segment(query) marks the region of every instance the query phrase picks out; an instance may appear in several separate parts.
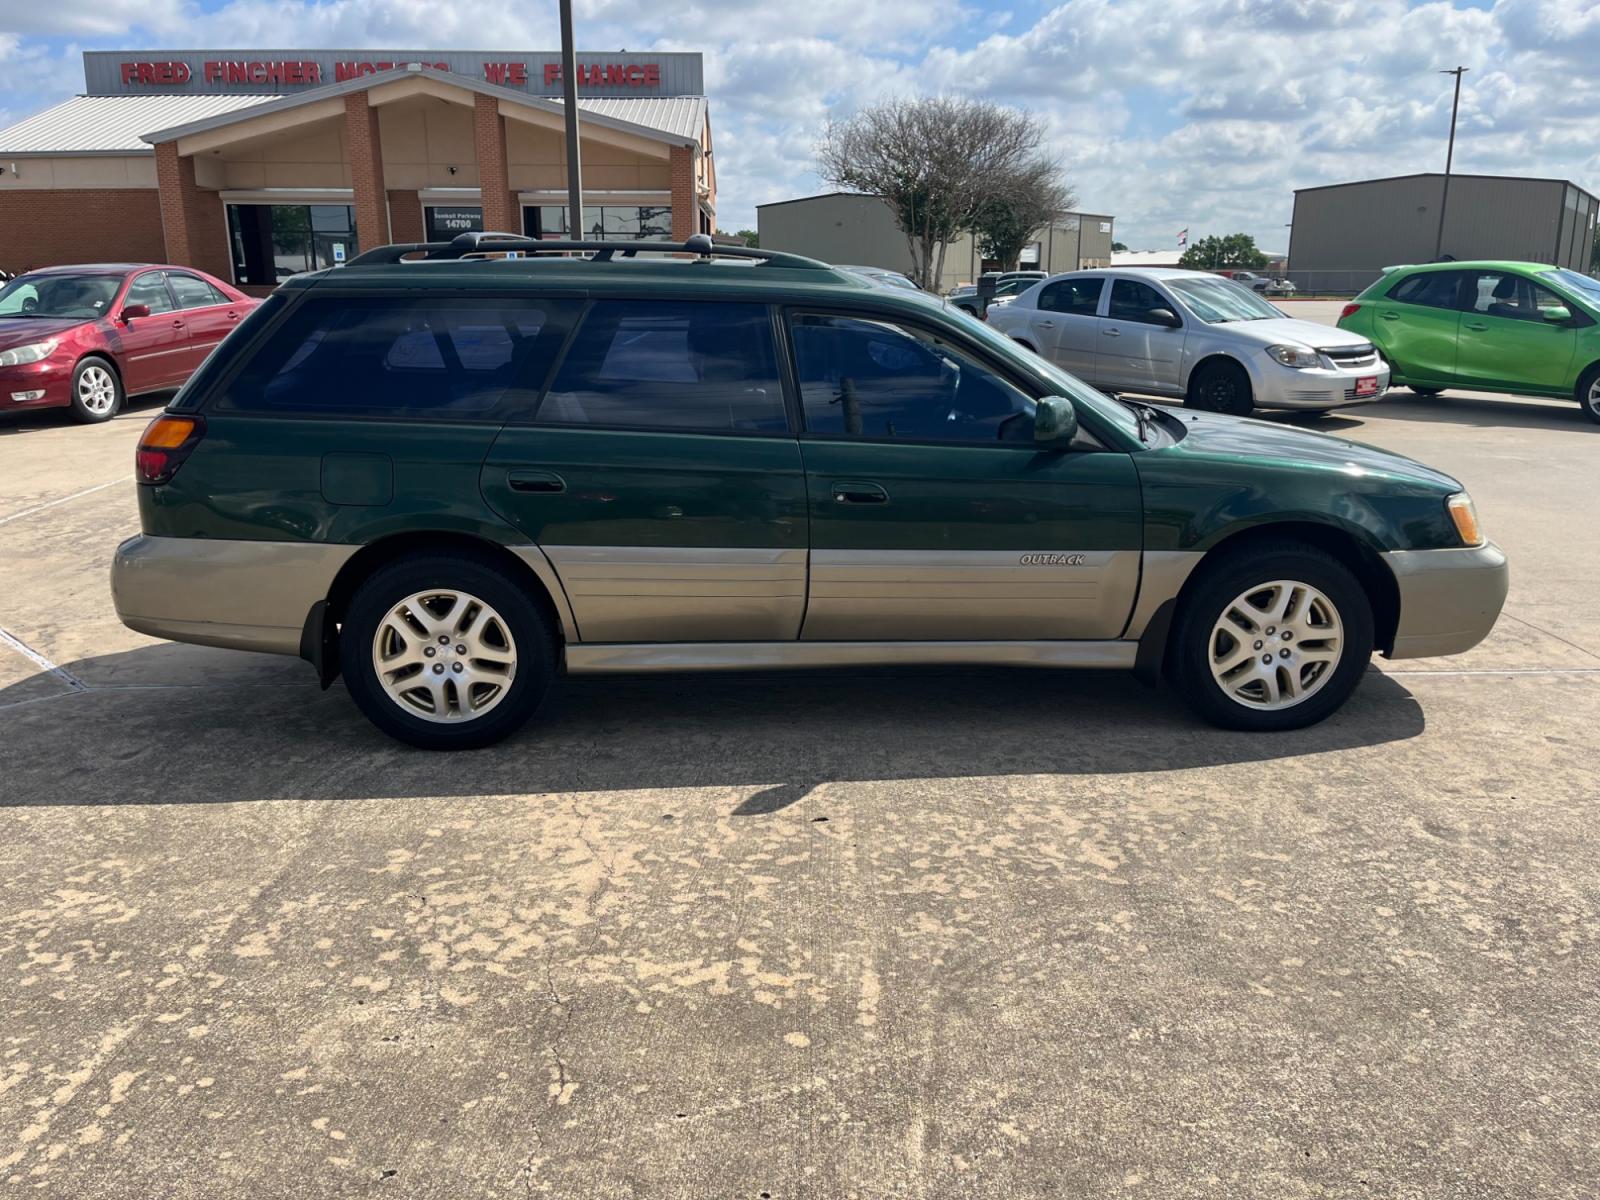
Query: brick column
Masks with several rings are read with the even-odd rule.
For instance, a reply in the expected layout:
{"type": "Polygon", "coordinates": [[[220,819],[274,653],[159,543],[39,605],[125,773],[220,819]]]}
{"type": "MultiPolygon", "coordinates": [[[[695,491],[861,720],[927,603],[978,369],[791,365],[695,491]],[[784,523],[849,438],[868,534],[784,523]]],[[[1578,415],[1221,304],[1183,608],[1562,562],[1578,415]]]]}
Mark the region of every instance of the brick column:
{"type": "Polygon", "coordinates": [[[388,190],[387,195],[392,239],[397,243],[421,242],[425,240],[425,227],[419,193],[414,190],[388,190]]]}
{"type": "Polygon", "coordinates": [[[193,158],[179,155],[176,142],[164,142],[155,146],[159,201],[166,260],[171,263],[196,267],[226,280],[231,278],[230,260],[221,206],[216,193],[202,190],[197,186],[193,158]]]}
{"type": "Polygon", "coordinates": [[[484,231],[522,233],[522,226],[518,206],[510,189],[505,120],[498,110],[498,102],[495,98],[479,94],[474,97],[474,137],[478,168],[484,231]]]}
{"type": "Polygon", "coordinates": [[[391,239],[384,183],[384,173],[377,111],[370,106],[367,92],[363,90],[346,94],[345,99],[346,137],[354,196],[356,236],[359,247],[364,250],[390,243],[391,239]]]}
{"type": "Polygon", "coordinates": [[[674,146],[670,147],[670,180],[673,241],[682,242],[698,231],[698,218],[699,210],[695,174],[694,149],[688,146],[674,146]]]}

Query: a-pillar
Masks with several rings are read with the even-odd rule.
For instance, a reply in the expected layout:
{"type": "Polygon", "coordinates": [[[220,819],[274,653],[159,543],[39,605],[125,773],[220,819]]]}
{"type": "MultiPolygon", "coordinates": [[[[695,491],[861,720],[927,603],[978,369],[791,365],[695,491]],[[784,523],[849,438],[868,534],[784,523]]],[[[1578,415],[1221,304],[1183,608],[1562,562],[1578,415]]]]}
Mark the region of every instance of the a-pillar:
{"type": "Polygon", "coordinates": [[[515,199],[510,189],[505,122],[495,98],[479,94],[475,96],[474,113],[474,137],[477,159],[482,211],[482,225],[484,231],[522,233],[522,224],[515,199]]]}
{"type": "Polygon", "coordinates": [[[390,243],[391,239],[377,109],[370,107],[367,91],[361,90],[345,95],[346,137],[354,198],[356,240],[361,249],[370,249],[390,243]]]}

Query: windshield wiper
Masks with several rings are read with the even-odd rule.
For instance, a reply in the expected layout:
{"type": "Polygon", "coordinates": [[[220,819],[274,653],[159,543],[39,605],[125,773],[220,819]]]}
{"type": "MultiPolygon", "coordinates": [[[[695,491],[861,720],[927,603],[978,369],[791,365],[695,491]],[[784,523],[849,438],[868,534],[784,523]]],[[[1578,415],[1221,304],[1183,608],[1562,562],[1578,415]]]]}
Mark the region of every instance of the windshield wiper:
{"type": "Polygon", "coordinates": [[[1146,436],[1146,426],[1153,430],[1158,428],[1156,419],[1157,407],[1147,402],[1131,400],[1121,396],[1117,398],[1134,412],[1138,426],[1138,433],[1141,443],[1148,444],[1149,440],[1146,436]]]}

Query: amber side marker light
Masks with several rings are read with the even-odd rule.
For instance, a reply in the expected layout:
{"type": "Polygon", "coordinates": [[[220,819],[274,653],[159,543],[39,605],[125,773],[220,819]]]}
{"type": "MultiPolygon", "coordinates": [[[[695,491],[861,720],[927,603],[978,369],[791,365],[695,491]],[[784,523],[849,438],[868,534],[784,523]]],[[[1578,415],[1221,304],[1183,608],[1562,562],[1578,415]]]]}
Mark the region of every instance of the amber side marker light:
{"type": "Polygon", "coordinates": [[[1466,493],[1458,493],[1447,499],[1447,509],[1457,532],[1464,546],[1471,547],[1481,546],[1485,543],[1473,502],[1466,493]]]}
{"type": "Polygon", "coordinates": [[[150,423],[142,435],[136,451],[136,478],[140,484],[159,485],[170,481],[204,435],[206,425],[200,416],[179,416],[163,414],[150,423]]]}

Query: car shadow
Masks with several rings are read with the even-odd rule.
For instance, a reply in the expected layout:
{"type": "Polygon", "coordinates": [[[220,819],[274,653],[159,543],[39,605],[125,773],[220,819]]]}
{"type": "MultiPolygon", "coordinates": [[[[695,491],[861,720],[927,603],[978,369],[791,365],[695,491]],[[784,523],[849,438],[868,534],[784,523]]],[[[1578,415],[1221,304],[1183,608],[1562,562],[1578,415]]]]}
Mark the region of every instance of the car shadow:
{"type": "MultiPolygon", "coordinates": [[[[0,436],[18,434],[77,425],[66,406],[18,411],[0,414],[0,436]]],[[[140,395],[126,401],[111,422],[130,420],[146,421],[168,403],[176,393],[174,390],[140,395]]]]}
{"type": "MultiPolygon", "coordinates": [[[[754,794],[730,797],[730,815],[757,817],[790,807],[822,783],[1042,775],[1133,775],[1237,764],[1259,764],[1264,781],[1276,760],[1402,742],[1424,731],[1422,708],[1397,680],[1373,669],[1344,710],[1310,729],[1269,735],[1222,731],[1199,722],[1168,689],[1148,689],[1122,673],[976,668],[573,677],[561,682],[543,711],[518,735],[485,750],[443,756],[393,743],[366,722],[338,684],[321,693],[301,662],[220,652],[196,658],[196,648],[161,644],[65,665],[69,678],[92,681],[74,693],[57,677],[42,697],[38,675],[0,690],[7,726],[4,806],[215,803],[280,799],[356,800],[720,787],[754,794]],[[177,675],[196,682],[141,683],[177,675]]],[[[648,803],[671,806],[664,792],[648,803]]]]}

